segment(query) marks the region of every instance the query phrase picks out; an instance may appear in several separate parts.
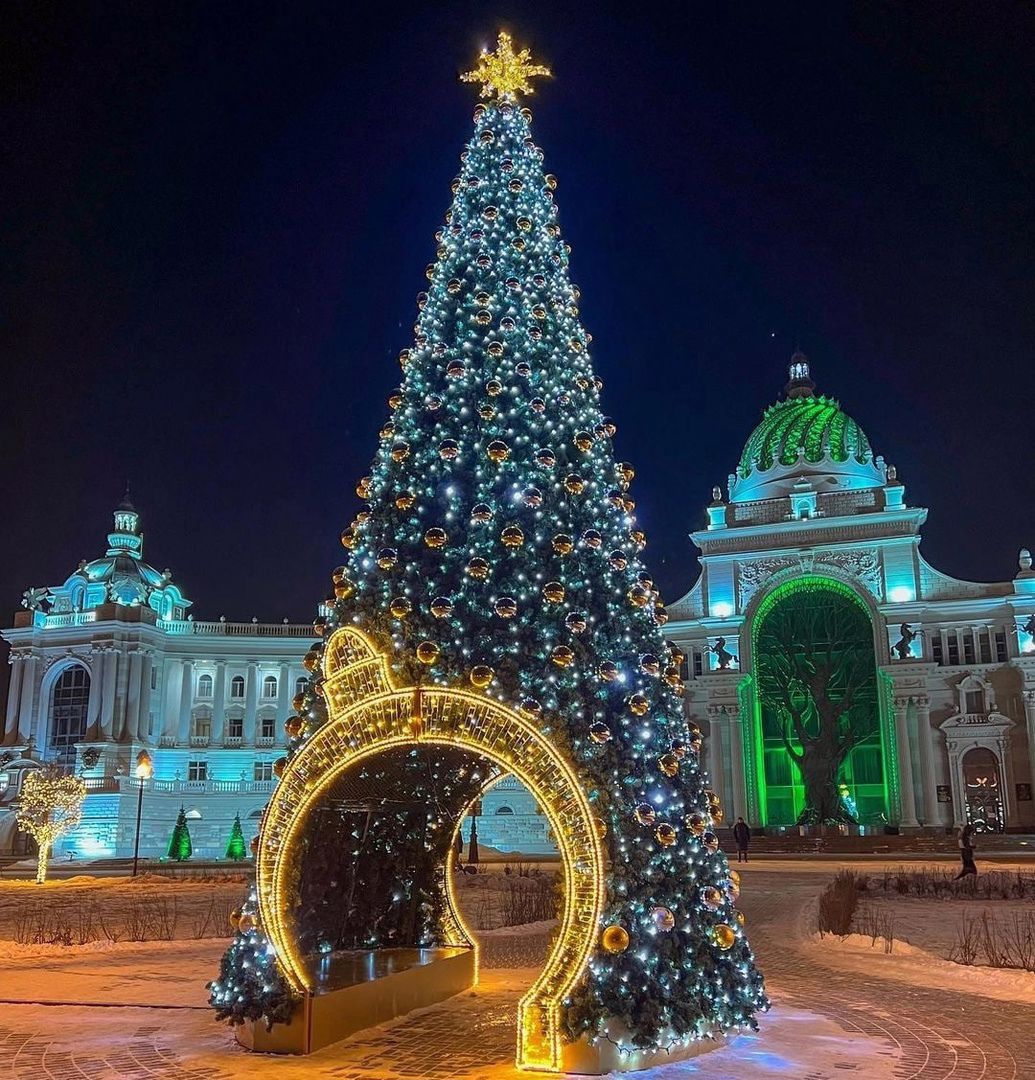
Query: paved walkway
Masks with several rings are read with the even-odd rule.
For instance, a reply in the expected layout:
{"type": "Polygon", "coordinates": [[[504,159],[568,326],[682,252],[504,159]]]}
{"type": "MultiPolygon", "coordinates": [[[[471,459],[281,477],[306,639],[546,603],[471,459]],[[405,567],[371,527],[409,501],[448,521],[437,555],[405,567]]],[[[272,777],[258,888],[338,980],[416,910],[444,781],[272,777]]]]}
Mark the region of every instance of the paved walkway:
{"type": "MultiPolygon", "coordinates": [[[[954,991],[922,989],[867,973],[862,975],[825,968],[795,947],[801,912],[832,872],[776,867],[769,861],[751,866],[744,875],[743,904],[751,937],[776,1007],[762,1022],[761,1036],[740,1036],[732,1047],[639,1075],[650,1080],[757,1080],[831,1080],[853,1076],[864,1080],[1035,1080],[1035,1017],[1029,1007],[954,991]]],[[[528,971],[488,970],[479,989],[385,1027],[361,1035],[306,1059],[261,1058],[239,1051],[205,1008],[159,1009],[130,1007],[4,1005],[0,1013],[0,1075],[15,1080],[233,1080],[257,1076],[288,1080],[502,1080],[522,1075],[513,1070],[515,1007],[528,971]]],[[[17,998],[17,988],[9,975],[0,976],[0,998],[17,998]]]]}

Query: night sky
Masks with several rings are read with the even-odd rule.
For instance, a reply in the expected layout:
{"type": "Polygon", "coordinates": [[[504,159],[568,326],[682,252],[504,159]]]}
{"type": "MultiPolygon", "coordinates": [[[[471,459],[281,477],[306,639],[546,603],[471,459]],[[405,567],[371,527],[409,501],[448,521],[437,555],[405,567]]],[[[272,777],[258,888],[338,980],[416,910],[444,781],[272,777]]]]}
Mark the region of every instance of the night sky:
{"type": "Polygon", "coordinates": [[[1035,546],[1033,458],[1035,7],[1008,3],[787,4],[404,4],[63,3],[7,2],[1,17],[0,353],[3,381],[0,611],[13,612],[25,587],[61,582],[83,557],[97,557],[127,478],[143,518],[147,561],[173,570],[199,618],[309,619],[342,555],[337,536],[359,507],[354,481],[367,471],[411,329],[476,97],[457,77],[502,25],[556,71],[531,100],[534,134],[559,182],[557,202],[608,411],[619,424],[616,452],[638,468],[633,490],[649,541],[646,556],[668,602],[688,588],[698,572],[687,532],[701,525],[712,485],[725,482],[763,408],[777,398],[796,342],[809,354],[819,389],[837,397],[906,481],[908,500],[932,509],[923,550],[933,564],[962,578],[1010,579],[1020,546],[1035,546]]]}

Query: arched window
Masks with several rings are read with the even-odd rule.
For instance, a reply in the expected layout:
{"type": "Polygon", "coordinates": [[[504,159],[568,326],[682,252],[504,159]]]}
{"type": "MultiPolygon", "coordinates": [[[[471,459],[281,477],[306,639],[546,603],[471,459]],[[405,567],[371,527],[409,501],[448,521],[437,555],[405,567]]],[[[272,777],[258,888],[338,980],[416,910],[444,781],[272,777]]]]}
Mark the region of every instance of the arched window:
{"type": "Polygon", "coordinates": [[[50,748],[56,755],[61,766],[71,767],[75,760],[75,744],[84,740],[87,729],[87,715],[90,681],[90,676],[87,670],[79,664],[67,668],[59,677],[53,687],[50,712],[49,737],[50,748]]]}
{"type": "Polygon", "coordinates": [[[230,689],[230,697],[233,699],[240,699],[244,697],[245,693],[245,681],[243,676],[238,675],[231,678],[230,689]]]}
{"type": "Polygon", "coordinates": [[[295,688],[295,694],[303,694],[305,691],[307,683],[307,679],[304,677],[300,677],[296,679],[295,688]]]}
{"type": "Polygon", "coordinates": [[[211,698],[213,693],[213,679],[211,675],[207,674],[203,674],[198,678],[197,696],[200,698],[211,698]]]}
{"type": "Polygon", "coordinates": [[[188,820],[202,820],[202,814],[200,810],[196,808],[192,808],[186,811],[185,816],[188,820]]]}
{"type": "Polygon", "coordinates": [[[514,811],[511,807],[504,805],[499,807],[496,811],[496,816],[503,815],[513,815],[514,811]]]}
{"type": "Polygon", "coordinates": [[[258,808],[251,811],[248,815],[248,819],[261,819],[264,812],[262,808],[258,808]]]}
{"type": "Polygon", "coordinates": [[[278,681],[276,676],[272,675],[267,675],[263,681],[263,697],[267,699],[276,698],[278,690],[278,681]]]}

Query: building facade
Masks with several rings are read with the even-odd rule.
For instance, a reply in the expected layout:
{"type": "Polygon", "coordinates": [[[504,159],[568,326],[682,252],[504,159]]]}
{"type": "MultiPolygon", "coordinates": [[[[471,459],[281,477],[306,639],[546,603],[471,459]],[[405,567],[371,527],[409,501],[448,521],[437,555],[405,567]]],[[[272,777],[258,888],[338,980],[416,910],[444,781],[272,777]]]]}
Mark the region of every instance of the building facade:
{"type": "Polygon", "coordinates": [[[306,674],[301,661],[314,637],[311,625],[196,621],[189,612],[191,605],[167,570],[161,573],[144,561],[139,515],[127,498],[116,511],[105,555],[82,563],[61,585],[27,590],[13,626],[1,633],[10,646],[10,681],[0,759],[0,855],[24,851],[26,840],[17,830],[15,810],[23,777],[46,760],[84,777],[88,791],[81,825],[56,842],[54,858],[131,857],[135,847],[137,806],[142,784],[140,856],[164,856],[180,806],[185,808],[195,857],[223,857],[236,814],[251,836],[274,784],[273,765],[285,741],[284,725],[306,674]],[[154,775],[141,781],[135,773],[142,754],[154,775]]]}
{"type": "MultiPolygon", "coordinates": [[[[699,552],[700,576],[686,595],[668,608],[667,635],[683,651],[687,717],[704,733],[704,764],[730,820],[743,815],[755,829],[787,830],[817,812],[866,829],[940,830],[969,821],[983,831],[1035,831],[1035,576],[1030,553],[1022,548],[1012,580],[990,583],[960,582],[929,565],[918,550],[927,509],[910,506],[897,471],[874,452],[860,426],[832,399],[816,394],[805,356],[793,357],[784,397],[765,411],[725,489],[714,488],[704,527],[690,535],[699,552]],[[841,702],[823,725],[818,707],[803,708],[802,687],[811,680],[815,699],[841,702]]],[[[127,857],[135,850],[137,801],[143,788],[140,854],[164,856],[181,804],[187,814],[195,858],[222,858],[236,814],[251,836],[274,784],[273,769],[285,741],[284,726],[307,674],[301,661],[313,640],[312,625],[196,621],[169,570],[160,573],[144,561],[138,513],[127,500],[116,510],[105,556],[81,565],[61,586],[26,590],[23,609],[2,636],[10,645],[11,676],[0,762],[0,855],[26,849],[14,816],[25,773],[48,760],[84,777],[88,788],[83,822],[56,844],[55,857],[127,857]],[[141,781],[134,772],[144,754],[154,775],[141,781]]],[[[547,824],[529,791],[506,776],[480,800],[479,841],[504,852],[546,853],[554,849],[547,824]]]]}
{"type": "Polygon", "coordinates": [[[1014,577],[1006,582],[978,583],[957,580],[928,565],[918,547],[928,510],[910,505],[897,471],[874,453],[862,429],[832,399],[816,394],[804,355],[793,357],[785,397],[765,411],[724,491],[715,487],[705,526],[691,536],[700,553],[701,576],[685,596],[669,607],[668,637],[684,651],[688,714],[705,735],[706,766],[730,820],[742,815],[754,826],[779,831],[807,817],[810,792],[834,782],[843,817],[867,828],[939,829],[971,821],[980,831],[1035,830],[1035,573],[1029,551],[1021,550],[1014,577]],[[809,681],[823,698],[825,678],[833,696],[853,703],[840,717],[831,712],[828,737],[818,733],[820,708],[803,709],[799,690],[809,681]],[[826,778],[809,770],[826,754],[826,778]]]}

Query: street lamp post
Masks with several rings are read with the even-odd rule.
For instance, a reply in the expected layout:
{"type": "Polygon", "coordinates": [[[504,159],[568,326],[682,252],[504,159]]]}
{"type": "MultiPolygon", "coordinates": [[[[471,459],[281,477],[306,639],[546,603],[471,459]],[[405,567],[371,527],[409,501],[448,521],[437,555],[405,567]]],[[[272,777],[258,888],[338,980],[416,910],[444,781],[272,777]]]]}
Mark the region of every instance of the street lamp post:
{"type": "Polygon", "coordinates": [[[153,766],[151,758],[147,752],[142,750],[138,756],[135,772],[139,782],[137,811],[136,816],[135,838],[132,877],[137,876],[139,855],[139,848],[143,793],[146,781],[153,775],[153,766]]]}

